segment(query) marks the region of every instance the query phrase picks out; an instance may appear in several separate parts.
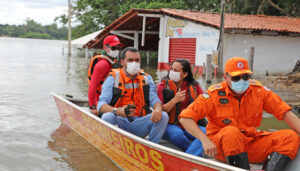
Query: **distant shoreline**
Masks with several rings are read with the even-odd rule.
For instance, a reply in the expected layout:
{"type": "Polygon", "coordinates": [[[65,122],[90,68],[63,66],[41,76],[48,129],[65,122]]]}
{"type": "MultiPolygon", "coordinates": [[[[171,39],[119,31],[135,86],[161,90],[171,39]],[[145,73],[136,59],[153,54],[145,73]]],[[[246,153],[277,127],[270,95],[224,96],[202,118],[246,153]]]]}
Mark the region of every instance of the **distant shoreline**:
{"type": "Polygon", "coordinates": [[[1,35],[0,37],[11,37],[13,36],[5,35],[1,35]]]}
{"type": "Polygon", "coordinates": [[[58,39],[50,39],[36,38],[29,38],[19,37],[5,36],[0,36],[0,40],[1,38],[14,39],[28,39],[43,40],[47,40],[52,41],[50,40],[57,41],[65,41],[65,42],[68,40],[58,39]]]}

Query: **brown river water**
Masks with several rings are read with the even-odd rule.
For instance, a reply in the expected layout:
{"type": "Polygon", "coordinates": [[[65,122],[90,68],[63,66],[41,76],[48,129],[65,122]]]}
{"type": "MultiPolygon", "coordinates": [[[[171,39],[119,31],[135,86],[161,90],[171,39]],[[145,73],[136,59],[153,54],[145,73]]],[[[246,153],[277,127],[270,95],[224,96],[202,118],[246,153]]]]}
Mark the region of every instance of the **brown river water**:
{"type": "MultiPolygon", "coordinates": [[[[89,60],[75,55],[68,57],[62,54],[62,46],[65,41],[12,38],[0,38],[0,170],[9,171],[48,170],[113,170],[122,170],[98,150],[92,146],[84,139],[67,127],[61,123],[59,115],[53,98],[49,92],[54,92],[60,95],[70,94],[77,98],[87,99],[87,89],[86,74],[89,60]]],[[[286,124],[266,115],[263,126],[259,129],[278,129],[287,128],[286,124]]],[[[148,66],[144,67],[145,71],[151,74],[155,81],[160,73],[155,67],[148,66]]],[[[207,87],[200,76],[198,80],[205,91],[207,87]]]]}

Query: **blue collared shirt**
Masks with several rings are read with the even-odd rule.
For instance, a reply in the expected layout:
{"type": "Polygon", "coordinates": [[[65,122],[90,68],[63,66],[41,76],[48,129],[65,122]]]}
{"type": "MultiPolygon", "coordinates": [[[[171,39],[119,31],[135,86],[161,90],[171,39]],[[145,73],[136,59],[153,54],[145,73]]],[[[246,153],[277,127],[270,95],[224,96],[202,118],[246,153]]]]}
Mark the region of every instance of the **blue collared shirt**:
{"type": "MultiPolygon", "coordinates": [[[[103,104],[110,104],[111,100],[112,100],[113,92],[114,81],[115,81],[114,77],[110,75],[110,76],[107,77],[103,84],[101,94],[98,103],[97,108],[99,111],[103,104]]],[[[158,97],[156,90],[156,87],[151,76],[149,74],[147,75],[149,80],[148,84],[150,87],[149,94],[150,106],[152,107],[157,103],[161,103],[161,102],[158,97]]]]}

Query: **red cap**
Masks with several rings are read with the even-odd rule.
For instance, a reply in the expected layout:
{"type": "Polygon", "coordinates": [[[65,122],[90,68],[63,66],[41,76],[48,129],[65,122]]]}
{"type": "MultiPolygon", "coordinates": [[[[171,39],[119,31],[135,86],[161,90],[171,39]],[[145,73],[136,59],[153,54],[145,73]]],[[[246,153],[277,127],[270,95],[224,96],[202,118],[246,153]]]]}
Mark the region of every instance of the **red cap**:
{"type": "Polygon", "coordinates": [[[119,38],[115,35],[110,35],[106,37],[103,42],[103,45],[116,46],[118,45],[123,46],[122,42],[121,44],[119,38]]]}
{"type": "Polygon", "coordinates": [[[235,57],[228,59],[225,65],[225,73],[227,73],[231,76],[235,76],[245,74],[250,74],[254,73],[250,70],[248,63],[246,59],[239,57],[235,57]]]}

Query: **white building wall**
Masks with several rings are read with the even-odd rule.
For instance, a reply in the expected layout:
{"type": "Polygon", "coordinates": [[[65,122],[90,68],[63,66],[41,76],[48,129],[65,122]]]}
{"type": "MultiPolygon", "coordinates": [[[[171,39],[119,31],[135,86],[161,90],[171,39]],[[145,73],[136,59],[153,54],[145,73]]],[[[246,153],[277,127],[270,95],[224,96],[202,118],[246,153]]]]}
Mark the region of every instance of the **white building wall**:
{"type": "Polygon", "coordinates": [[[159,41],[158,58],[158,62],[161,63],[168,63],[169,49],[169,38],[167,37],[165,37],[166,31],[166,26],[165,28],[167,21],[167,17],[161,17],[160,20],[160,24],[159,37],[159,41]]]}
{"type": "Polygon", "coordinates": [[[300,59],[300,38],[298,37],[277,36],[257,35],[235,34],[229,34],[225,33],[224,56],[224,66],[226,61],[226,60],[234,56],[239,56],[244,58],[249,59],[249,53],[250,47],[255,47],[254,56],[254,65],[253,69],[255,74],[265,74],[267,70],[270,73],[275,73],[282,72],[284,73],[291,72],[295,65],[297,59],[300,59]]]}
{"type": "Polygon", "coordinates": [[[169,63],[169,39],[172,38],[196,38],[196,65],[201,66],[205,63],[206,59],[206,54],[211,54],[212,50],[216,50],[218,45],[219,34],[219,30],[216,29],[212,27],[206,26],[199,24],[186,20],[177,19],[166,16],[163,16],[160,20],[160,31],[159,38],[160,36],[159,47],[159,51],[158,62],[161,63],[169,63]],[[184,26],[182,27],[174,27],[170,26],[170,20],[173,20],[171,21],[177,20],[184,21],[184,26]],[[174,35],[170,34],[170,31],[174,33],[174,35]],[[168,22],[169,19],[169,24],[168,22]]]}

